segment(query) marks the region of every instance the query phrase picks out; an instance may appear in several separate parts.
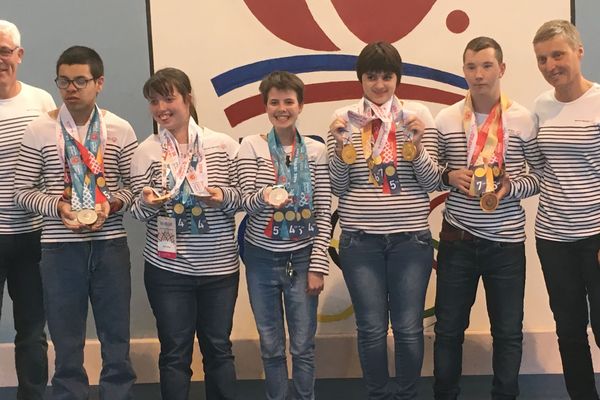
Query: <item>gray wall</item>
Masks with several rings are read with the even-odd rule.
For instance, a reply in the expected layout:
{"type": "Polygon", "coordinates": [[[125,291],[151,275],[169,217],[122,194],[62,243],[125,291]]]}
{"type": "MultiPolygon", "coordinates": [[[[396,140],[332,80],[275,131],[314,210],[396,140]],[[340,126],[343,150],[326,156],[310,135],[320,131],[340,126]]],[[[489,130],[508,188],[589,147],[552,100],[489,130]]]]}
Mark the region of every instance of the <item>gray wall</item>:
{"type": "MultiPolygon", "coordinates": [[[[99,96],[99,104],[129,120],[135,129],[140,140],[146,137],[152,130],[151,119],[147,111],[146,104],[140,93],[141,87],[149,74],[145,0],[60,0],[44,1],[22,0],[2,0],[2,12],[0,18],[11,20],[19,26],[23,36],[22,43],[26,53],[18,75],[21,80],[46,89],[59,101],[58,95],[53,83],[56,59],[62,50],[74,44],[82,44],[95,48],[105,60],[106,80],[103,93],[99,96]]],[[[143,286],[141,249],[144,241],[142,224],[128,221],[129,242],[132,252],[132,274],[133,284],[132,307],[132,337],[155,337],[154,321],[148,306],[143,286]]],[[[586,55],[584,59],[584,72],[588,79],[600,81],[600,25],[595,23],[600,16],[600,2],[596,0],[576,0],[576,21],[586,47],[586,55]]],[[[12,342],[14,337],[12,318],[12,304],[5,293],[0,326],[0,342],[12,342]]],[[[96,337],[90,320],[88,332],[88,337],[96,337]]]]}
{"type": "MultiPolygon", "coordinates": [[[[45,89],[52,94],[56,102],[60,105],[60,97],[54,83],[56,59],[61,52],[69,46],[77,44],[92,47],[102,56],[105,66],[105,83],[103,92],[99,95],[98,104],[102,107],[108,109],[125,118],[132,124],[140,141],[152,132],[152,120],[147,110],[146,102],[141,94],[141,88],[149,75],[149,63],[145,0],[54,0],[50,1],[18,0],[2,0],[0,19],[6,19],[16,24],[21,32],[25,56],[18,73],[20,80],[45,89]]],[[[132,310],[132,334],[136,337],[155,336],[154,320],[148,305],[143,286],[141,249],[144,241],[144,229],[142,224],[128,220],[129,243],[132,251],[132,277],[133,281],[132,310]]],[[[12,318],[12,304],[5,290],[0,325],[0,342],[13,342],[14,332],[12,318]]],[[[88,337],[95,337],[95,330],[91,320],[88,326],[88,337]]]]}

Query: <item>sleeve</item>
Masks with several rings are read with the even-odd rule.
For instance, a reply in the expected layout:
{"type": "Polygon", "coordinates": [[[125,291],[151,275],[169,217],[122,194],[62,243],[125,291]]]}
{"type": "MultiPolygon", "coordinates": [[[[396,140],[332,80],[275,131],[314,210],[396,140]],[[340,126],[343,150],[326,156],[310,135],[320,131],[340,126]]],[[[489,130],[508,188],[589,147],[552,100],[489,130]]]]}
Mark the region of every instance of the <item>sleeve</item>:
{"type": "Polygon", "coordinates": [[[438,190],[441,182],[441,178],[444,168],[438,164],[438,135],[433,118],[429,109],[423,106],[418,115],[425,126],[425,131],[422,139],[423,149],[412,163],[416,178],[421,187],[428,192],[432,192],[438,190]]]}
{"type": "Polygon", "coordinates": [[[242,197],[241,201],[242,207],[247,213],[252,215],[259,213],[264,209],[269,206],[264,199],[263,194],[267,186],[258,188],[256,184],[256,178],[258,174],[258,166],[257,155],[250,141],[252,137],[247,137],[242,140],[236,159],[237,173],[241,190],[242,197]]]}
{"type": "Polygon", "coordinates": [[[538,128],[534,117],[532,116],[527,122],[527,128],[523,134],[521,145],[522,149],[528,169],[527,173],[520,174],[514,178],[510,176],[511,182],[511,188],[508,196],[519,199],[523,199],[538,194],[540,190],[540,184],[543,177],[543,172],[545,163],[545,159],[538,146],[537,139],[537,134],[538,128]]]}
{"type": "Polygon", "coordinates": [[[235,214],[241,208],[242,196],[241,191],[239,187],[236,160],[239,149],[239,144],[233,139],[228,136],[223,135],[226,139],[227,143],[226,144],[228,148],[226,161],[227,165],[229,185],[219,187],[223,193],[223,203],[221,208],[223,212],[229,215],[235,214]]]}
{"type": "Polygon", "coordinates": [[[58,204],[62,195],[49,195],[43,192],[43,172],[44,160],[41,145],[36,142],[37,135],[31,123],[25,130],[21,145],[16,167],[14,183],[15,187],[15,196],[14,200],[16,205],[29,211],[48,217],[59,219],[58,204]]]}
{"type": "MultiPolygon", "coordinates": [[[[332,134],[329,132],[327,137],[328,165],[329,175],[330,173],[331,190],[334,195],[341,198],[349,189],[350,183],[349,172],[350,166],[345,163],[335,152],[336,141],[332,134]]],[[[331,120],[335,120],[338,116],[338,114],[334,113],[331,120]]]]}
{"type": "Polygon", "coordinates": [[[316,223],[319,231],[317,235],[314,239],[310,261],[309,271],[322,273],[327,275],[329,268],[328,250],[331,236],[331,196],[330,179],[328,169],[327,155],[326,146],[319,144],[320,151],[317,157],[315,175],[314,202],[314,210],[316,223]]]}
{"type": "Polygon", "coordinates": [[[161,168],[155,163],[153,163],[147,148],[144,143],[136,149],[131,162],[130,174],[132,198],[131,211],[133,217],[141,221],[147,221],[155,217],[158,213],[160,209],[148,206],[142,200],[142,189],[147,186],[153,187],[153,177],[157,168],[161,168]]]}
{"type": "Polygon", "coordinates": [[[127,122],[127,127],[124,131],[124,141],[125,145],[122,148],[119,156],[118,165],[121,183],[120,189],[110,194],[123,202],[123,207],[117,212],[123,213],[132,207],[133,195],[131,188],[131,181],[130,177],[131,163],[132,158],[138,146],[137,138],[130,124],[127,122]]]}

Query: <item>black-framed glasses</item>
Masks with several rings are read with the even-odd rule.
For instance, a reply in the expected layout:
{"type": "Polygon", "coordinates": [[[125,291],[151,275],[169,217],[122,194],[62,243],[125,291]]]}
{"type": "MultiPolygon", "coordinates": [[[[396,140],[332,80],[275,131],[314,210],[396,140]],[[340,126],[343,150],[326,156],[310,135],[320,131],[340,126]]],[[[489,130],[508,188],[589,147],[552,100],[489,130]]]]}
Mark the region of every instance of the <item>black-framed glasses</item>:
{"type": "Polygon", "coordinates": [[[13,48],[12,49],[8,47],[0,47],[0,57],[7,58],[11,56],[15,50],[19,49],[20,46],[17,46],[13,48]]]}
{"type": "Polygon", "coordinates": [[[97,80],[94,78],[89,78],[89,79],[80,76],[74,79],[70,79],[63,77],[58,77],[54,80],[56,85],[59,89],[67,89],[71,83],[77,89],[83,89],[88,86],[88,82],[97,80]]]}

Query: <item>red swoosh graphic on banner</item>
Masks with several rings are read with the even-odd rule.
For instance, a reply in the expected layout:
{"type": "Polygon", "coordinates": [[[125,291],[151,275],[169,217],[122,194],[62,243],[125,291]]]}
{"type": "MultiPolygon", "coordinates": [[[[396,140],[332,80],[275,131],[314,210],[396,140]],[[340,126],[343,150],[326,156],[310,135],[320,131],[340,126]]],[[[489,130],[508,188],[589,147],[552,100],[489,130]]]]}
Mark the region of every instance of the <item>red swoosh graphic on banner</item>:
{"type": "MultiPolygon", "coordinates": [[[[359,81],[344,81],[342,82],[332,82],[309,84],[305,85],[304,104],[362,98],[363,90],[359,81]]],[[[463,95],[432,88],[409,84],[401,84],[396,91],[397,94],[401,93],[401,99],[424,101],[449,105],[454,103],[465,97],[463,95]]],[[[231,126],[234,127],[240,123],[259,115],[265,113],[265,106],[260,95],[256,95],[237,102],[231,105],[224,110],[231,126]]]]}
{"type": "Polygon", "coordinates": [[[409,33],[423,20],[437,0],[383,0],[368,2],[361,0],[331,0],[338,14],[344,23],[353,34],[365,43],[384,41],[393,43],[404,37],[409,33]]]}
{"type": "Polygon", "coordinates": [[[315,20],[305,1],[299,0],[244,0],[245,3],[255,17],[272,33],[279,38],[291,44],[308,49],[324,51],[337,51],[339,49],[327,36],[315,20]]]}

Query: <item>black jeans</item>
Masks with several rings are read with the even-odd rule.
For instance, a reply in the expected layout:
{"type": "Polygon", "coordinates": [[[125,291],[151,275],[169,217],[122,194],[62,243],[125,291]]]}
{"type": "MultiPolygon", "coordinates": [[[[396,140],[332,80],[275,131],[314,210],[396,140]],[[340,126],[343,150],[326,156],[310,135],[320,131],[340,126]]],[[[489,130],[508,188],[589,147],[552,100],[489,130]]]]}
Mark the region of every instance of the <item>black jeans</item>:
{"type": "Polygon", "coordinates": [[[39,269],[40,253],[40,231],[11,235],[0,235],[0,311],[1,313],[4,284],[7,283],[8,291],[13,303],[14,324],[16,332],[15,343],[15,360],[18,383],[17,400],[25,399],[30,400],[43,399],[48,377],[47,342],[44,327],[46,322],[43,306],[43,294],[39,269]]]}
{"type": "Polygon", "coordinates": [[[594,373],[587,332],[588,322],[590,322],[595,336],[596,343],[600,348],[600,267],[597,257],[600,246],[600,234],[573,242],[559,242],[540,239],[536,240],[537,251],[540,259],[552,310],[556,324],[559,348],[567,390],[572,400],[595,400],[599,398],[595,386],[594,373]]]}
{"type": "Polygon", "coordinates": [[[476,238],[469,240],[441,240],[439,244],[435,312],[436,318],[434,352],[434,384],[435,400],[455,400],[459,393],[459,382],[462,370],[462,347],[464,340],[464,333],[468,326],[471,308],[475,300],[479,278],[483,280],[493,340],[493,380],[491,394],[491,399],[515,399],[518,395],[518,377],[522,353],[522,329],[525,276],[525,252],[524,243],[507,243],[476,238]]]}

